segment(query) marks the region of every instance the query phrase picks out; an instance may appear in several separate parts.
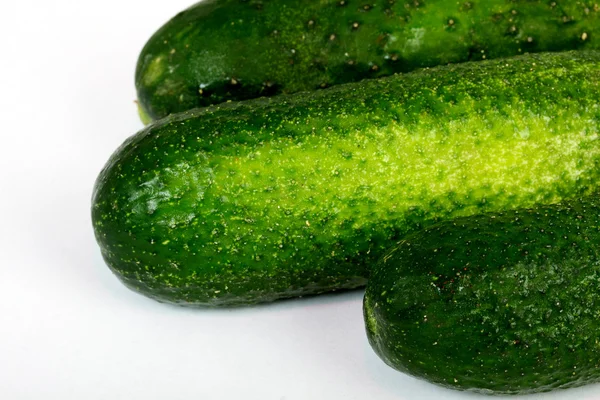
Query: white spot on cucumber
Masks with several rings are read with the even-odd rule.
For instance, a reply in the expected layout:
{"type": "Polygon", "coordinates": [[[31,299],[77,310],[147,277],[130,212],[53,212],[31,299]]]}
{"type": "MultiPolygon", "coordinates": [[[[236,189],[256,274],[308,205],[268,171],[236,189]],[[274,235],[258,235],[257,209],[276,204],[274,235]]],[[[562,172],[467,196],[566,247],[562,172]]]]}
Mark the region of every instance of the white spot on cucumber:
{"type": "MultiPolygon", "coordinates": [[[[424,28],[412,28],[411,31],[412,37],[406,40],[405,47],[404,45],[405,50],[411,52],[415,52],[419,50],[423,42],[423,38],[425,37],[426,29],[424,28]]],[[[391,35],[390,38],[391,40],[391,35]]]]}

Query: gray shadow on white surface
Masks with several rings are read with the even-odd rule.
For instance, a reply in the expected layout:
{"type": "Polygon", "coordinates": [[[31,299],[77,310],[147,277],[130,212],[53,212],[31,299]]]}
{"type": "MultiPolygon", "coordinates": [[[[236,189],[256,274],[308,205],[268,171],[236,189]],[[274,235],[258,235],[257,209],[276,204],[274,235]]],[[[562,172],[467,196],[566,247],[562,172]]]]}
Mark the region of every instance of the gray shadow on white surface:
{"type": "Polygon", "coordinates": [[[241,314],[261,312],[268,313],[278,313],[286,310],[299,309],[314,306],[324,306],[356,300],[364,296],[364,287],[350,290],[343,290],[307,296],[280,299],[275,301],[244,306],[228,307],[193,307],[168,303],[155,300],[133,290],[124,285],[105,263],[98,247],[92,267],[98,274],[98,269],[105,269],[97,275],[103,287],[111,296],[120,297],[128,297],[122,301],[129,301],[145,308],[152,308],[166,310],[170,312],[189,314],[204,314],[209,313],[215,316],[228,316],[232,314],[241,314]]]}
{"type": "Polygon", "coordinates": [[[192,318],[228,319],[234,323],[237,319],[241,330],[249,318],[271,319],[278,324],[276,337],[302,335],[298,340],[298,350],[317,362],[321,368],[338,371],[333,390],[338,390],[341,381],[363,380],[365,376],[375,392],[379,392],[381,397],[373,397],[374,400],[384,399],[415,400],[517,399],[530,400],[600,400],[600,385],[588,385],[583,387],[523,396],[493,396],[457,391],[441,387],[396,371],[379,359],[368,343],[362,318],[362,299],[365,291],[360,289],[278,301],[243,307],[227,308],[193,308],[161,303],[130,290],[119,281],[104,263],[98,250],[90,268],[104,269],[79,275],[77,279],[96,279],[105,295],[112,297],[111,302],[130,308],[164,315],[171,314],[186,315],[192,318]]]}
{"type": "Polygon", "coordinates": [[[286,321],[286,331],[293,335],[297,332],[310,332],[309,337],[302,338],[307,351],[320,355],[320,360],[329,364],[329,367],[346,375],[351,379],[353,375],[366,372],[375,387],[393,398],[424,400],[504,399],[543,400],[600,400],[600,384],[588,385],[577,388],[520,396],[493,396],[457,391],[441,387],[396,371],[379,359],[368,343],[362,319],[362,298],[365,290],[360,289],[300,298],[288,299],[245,307],[225,308],[191,308],[158,302],[128,289],[104,266],[108,272],[102,278],[104,288],[117,297],[126,296],[118,301],[128,302],[132,307],[152,308],[169,313],[191,314],[221,318],[243,318],[251,314],[255,316],[279,314],[284,315],[294,310],[307,311],[298,318],[286,321]],[[340,313],[340,318],[333,318],[325,323],[321,319],[317,325],[309,316],[311,309],[338,308],[352,307],[355,311],[361,308],[359,322],[354,312],[350,321],[340,320],[348,313],[340,313]],[[363,331],[357,342],[355,333],[350,340],[335,340],[345,335],[347,329],[359,329],[363,331]],[[347,359],[349,355],[356,358],[356,364],[347,365],[347,359]],[[413,393],[418,393],[418,397],[414,397],[413,393]],[[105,279],[109,275],[110,280],[105,279]]]}

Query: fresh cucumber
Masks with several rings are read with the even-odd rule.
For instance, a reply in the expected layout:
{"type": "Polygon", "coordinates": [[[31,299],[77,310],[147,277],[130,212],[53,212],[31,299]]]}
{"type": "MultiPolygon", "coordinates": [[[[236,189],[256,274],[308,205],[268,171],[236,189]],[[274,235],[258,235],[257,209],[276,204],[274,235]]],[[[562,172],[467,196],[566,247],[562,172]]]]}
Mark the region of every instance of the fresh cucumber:
{"type": "Polygon", "coordinates": [[[600,183],[599,101],[600,52],[570,52],[524,56],[513,59],[469,63],[339,86],[322,91],[228,104],[190,111],[161,120],[127,140],[112,156],[97,180],[93,198],[93,220],[96,236],[106,262],[127,285],[158,300],[189,305],[238,305],[364,286],[370,266],[393,244],[405,234],[433,222],[457,216],[550,203],[591,191],[600,183]]]}
{"type": "Polygon", "coordinates": [[[153,35],[140,54],[136,74],[138,97],[145,114],[156,120],[169,114],[230,100],[241,100],[276,94],[312,90],[333,85],[410,71],[417,68],[517,55],[528,52],[600,49],[600,8],[595,2],[574,0],[414,0],[407,1],[381,0],[360,1],[354,0],[291,1],[286,0],[206,0],[180,13],[153,35]]]}
{"type": "Polygon", "coordinates": [[[439,223],[407,237],[374,268],[365,296],[364,307],[369,342],[384,361],[396,369],[450,388],[500,394],[522,394],[578,386],[600,380],[600,345],[598,337],[600,324],[600,196],[594,196],[528,209],[465,217],[439,223]]]}

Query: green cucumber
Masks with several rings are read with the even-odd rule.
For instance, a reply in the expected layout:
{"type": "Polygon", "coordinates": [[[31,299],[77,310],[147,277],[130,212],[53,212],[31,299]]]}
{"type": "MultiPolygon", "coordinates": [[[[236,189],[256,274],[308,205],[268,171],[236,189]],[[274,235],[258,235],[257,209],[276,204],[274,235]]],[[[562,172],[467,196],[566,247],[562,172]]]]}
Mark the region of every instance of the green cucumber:
{"type": "Polygon", "coordinates": [[[599,100],[600,52],[570,52],[523,56],[513,59],[469,63],[332,87],[327,90],[234,103],[189,111],[159,121],[130,138],[114,153],[97,180],[93,198],[93,220],[96,236],[107,264],[129,287],[162,301],[197,306],[240,305],[356,287],[366,284],[369,267],[402,236],[435,221],[463,215],[550,203],[591,191],[600,180],[599,100]]]}
{"type": "Polygon", "coordinates": [[[169,114],[231,100],[242,100],[282,93],[291,93],[410,71],[418,68],[537,52],[582,49],[600,49],[600,9],[595,2],[574,0],[412,0],[408,1],[378,0],[363,1],[351,0],[294,1],[284,0],[206,0],[180,13],[153,35],[140,54],[136,72],[136,85],[139,99],[145,114],[156,120],[169,114]]]}
{"type": "Polygon", "coordinates": [[[577,386],[600,381],[600,258],[600,198],[598,194],[553,205],[539,205],[534,208],[466,217],[445,221],[408,236],[373,269],[364,300],[364,309],[369,341],[380,357],[390,366],[417,377],[454,389],[500,394],[523,394],[577,386]]]}

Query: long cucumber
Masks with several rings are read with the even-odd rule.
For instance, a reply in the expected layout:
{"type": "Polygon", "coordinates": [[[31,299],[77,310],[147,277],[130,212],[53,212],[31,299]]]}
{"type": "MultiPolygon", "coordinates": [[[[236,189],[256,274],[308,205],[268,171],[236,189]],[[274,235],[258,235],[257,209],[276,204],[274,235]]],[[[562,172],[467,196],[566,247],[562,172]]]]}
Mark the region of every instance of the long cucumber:
{"type": "Polygon", "coordinates": [[[127,285],[158,300],[188,305],[240,305],[361,286],[368,280],[369,268],[391,245],[406,234],[434,222],[460,216],[553,203],[594,190],[600,181],[599,100],[600,52],[567,52],[463,64],[345,85],[317,92],[230,104],[191,111],[162,120],[127,140],[114,154],[98,178],[93,199],[93,220],[96,236],[106,262],[127,285]]]}
{"type": "Polygon", "coordinates": [[[139,57],[136,75],[136,85],[142,112],[150,119],[157,119],[173,113],[230,100],[241,100],[283,93],[291,93],[411,71],[417,68],[511,56],[527,53],[581,49],[600,49],[600,8],[595,2],[575,0],[421,0],[398,1],[392,0],[317,0],[301,1],[279,0],[206,0],[182,12],[167,23],[149,39],[139,57]]]}

